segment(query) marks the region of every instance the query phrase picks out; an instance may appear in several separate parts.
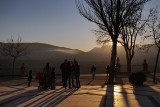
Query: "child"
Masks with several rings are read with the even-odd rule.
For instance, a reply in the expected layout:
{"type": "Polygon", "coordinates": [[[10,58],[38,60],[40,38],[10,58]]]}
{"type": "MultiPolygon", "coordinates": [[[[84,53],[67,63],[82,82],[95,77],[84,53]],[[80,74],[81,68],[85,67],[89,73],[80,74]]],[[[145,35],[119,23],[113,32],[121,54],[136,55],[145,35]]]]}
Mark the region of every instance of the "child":
{"type": "Polygon", "coordinates": [[[38,89],[44,86],[45,81],[44,78],[44,73],[42,72],[38,72],[36,76],[36,79],[39,80],[39,84],[38,89]]]}
{"type": "Polygon", "coordinates": [[[28,80],[28,86],[30,86],[32,78],[32,70],[29,71],[28,80]]]}

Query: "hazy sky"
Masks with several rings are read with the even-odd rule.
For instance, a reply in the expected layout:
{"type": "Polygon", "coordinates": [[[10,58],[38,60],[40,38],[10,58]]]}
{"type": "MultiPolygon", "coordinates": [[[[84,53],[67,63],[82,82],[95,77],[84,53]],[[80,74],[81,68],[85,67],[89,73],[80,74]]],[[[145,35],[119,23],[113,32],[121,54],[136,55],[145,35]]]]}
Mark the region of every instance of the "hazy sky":
{"type": "MultiPolygon", "coordinates": [[[[87,51],[97,46],[95,40],[96,42],[96,39],[92,31],[92,30],[97,28],[96,25],[86,20],[86,19],[79,15],[78,11],[76,8],[74,0],[0,0],[0,41],[4,41],[12,35],[16,38],[19,34],[22,38],[24,43],[25,42],[37,42],[46,43],[59,46],[62,46],[75,49],[80,49],[84,51],[87,51]]],[[[160,5],[160,0],[153,0],[145,7],[155,7],[156,5],[160,5]]]]}

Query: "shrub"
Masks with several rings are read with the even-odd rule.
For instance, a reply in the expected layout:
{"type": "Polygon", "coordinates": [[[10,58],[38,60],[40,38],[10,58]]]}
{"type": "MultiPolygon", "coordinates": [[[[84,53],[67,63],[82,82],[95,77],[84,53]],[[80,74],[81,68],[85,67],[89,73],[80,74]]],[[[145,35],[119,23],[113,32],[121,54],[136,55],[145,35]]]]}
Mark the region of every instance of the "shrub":
{"type": "Polygon", "coordinates": [[[145,81],[146,81],[146,77],[144,73],[142,72],[137,72],[135,73],[131,73],[131,75],[129,77],[129,82],[134,85],[137,86],[142,86],[145,81]]]}

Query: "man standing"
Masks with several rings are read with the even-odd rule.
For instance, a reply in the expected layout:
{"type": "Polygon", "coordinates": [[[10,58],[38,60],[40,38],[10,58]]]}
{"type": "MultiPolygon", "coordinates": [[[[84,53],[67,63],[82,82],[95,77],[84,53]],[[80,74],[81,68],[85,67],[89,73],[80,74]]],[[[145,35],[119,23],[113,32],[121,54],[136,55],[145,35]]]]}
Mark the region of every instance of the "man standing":
{"type": "Polygon", "coordinates": [[[95,77],[96,68],[95,65],[92,65],[91,69],[92,77],[93,81],[95,77]]]}

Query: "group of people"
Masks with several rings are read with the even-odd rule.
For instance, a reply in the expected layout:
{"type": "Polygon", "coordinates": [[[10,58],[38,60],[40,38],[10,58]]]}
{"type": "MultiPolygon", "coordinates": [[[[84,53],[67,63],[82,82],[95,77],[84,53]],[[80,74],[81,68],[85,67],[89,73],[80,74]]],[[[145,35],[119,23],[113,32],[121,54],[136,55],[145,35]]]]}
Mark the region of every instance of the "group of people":
{"type": "Polygon", "coordinates": [[[69,89],[74,88],[80,88],[81,84],[80,86],[80,67],[78,63],[78,60],[77,62],[75,58],[73,61],[69,61],[66,59],[60,66],[61,71],[62,75],[62,84],[65,89],[68,87],[66,86],[69,86],[69,89]],[[77,82],[74,81],[75,79],[76,81],[77,82]],[[67,83],[68,81],[68,84],[67,83]]]}
{"type": "Polygon", "coordinates": [[[47,88],[54,89],[56,88],[55,81],[56,77],[55,76],[55,67],[51,67],[49,61],[47,64],[46,62],[45,68],[44,66],[43,72],[38,72],[36,76],[36,80],[37,78],[39,80],[39,84],[38,88],[44,87],[42,88],[47,89],[49,89],[47,88]]]}
{"type": "MultiPolygon", "coordinates": [[[[69,89],[74,88],[80,88],[80,66],[76,60],[75,58],[73,61],[69,61],[66,59],[60,66],[62,78],[62,84],[65,89],[66,89],[68,85],[69,89]]],[[[55,73],[55,67],[51,67],[49,61],[45,66],[43,70],[43,72],[38,72],[35,78],[39,80],[39,87],[38,85],[39,89],[41,86],[46,89],[48,88],[55,89],[55,78],[56,80],[55,73]]],[[[115,75],[116,77],[116,73],[121,71],[120,70],[121,66],[119,62],[119,58],[117,58],[115,68],[115,75]]],[[[92,76],[93,81],[95,79],[96,67],[95,65],[92,65],[90,71],[91,69],[92,76]]],[[[32,70],[30,70],[28,74],[28,86],[30,86],[32,79],[32,70]]],[[[143,71],[146,72],[148,71],[148,65],[146,59],[144,59],[143,67],[143,71]]],[[[26,74],[26,69],[23,62],[21,67],[22,75],[25,76],[26,74]]],[[[111,71],[110,72],[110,67],[111,66],[107,65],[106,70],[107,78],[108,78],[111,71]]]]}

